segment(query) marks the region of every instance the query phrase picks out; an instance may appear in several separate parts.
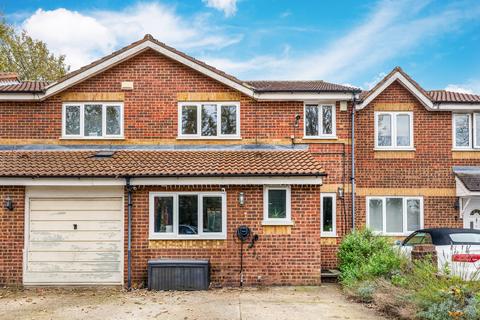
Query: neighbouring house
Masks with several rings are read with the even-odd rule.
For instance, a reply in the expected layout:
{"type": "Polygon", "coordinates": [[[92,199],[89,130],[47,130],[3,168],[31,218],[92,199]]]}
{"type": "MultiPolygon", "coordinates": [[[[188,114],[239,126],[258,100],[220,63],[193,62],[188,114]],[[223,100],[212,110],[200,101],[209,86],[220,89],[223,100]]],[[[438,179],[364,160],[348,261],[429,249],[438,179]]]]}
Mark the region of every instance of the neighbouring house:
{"type": "Polygon", "coordinates": [[[212,285],[239,285],[241,242],[236,237],[237,227],[247,225],[259,240],[243,247],[243,278],[246,285],[265,284],[318,284],[321,280],[321,270],[336,267],[336,249],[343,236],[354,227],[368,226],[383,235],[402,236],[422,226],[462,226],[480,228],[480,112],[480,96],[441,91],[425,91],[398,67],[370,91],[322,81],[242,81],[147,36],[143,39],[69,74],[55,83],[19,81],[12,73],[0,77],[0,283],[31,285],[138,285],[147,279],[147,260],[157,258],[197,258],[210,260],[212,285]]]}

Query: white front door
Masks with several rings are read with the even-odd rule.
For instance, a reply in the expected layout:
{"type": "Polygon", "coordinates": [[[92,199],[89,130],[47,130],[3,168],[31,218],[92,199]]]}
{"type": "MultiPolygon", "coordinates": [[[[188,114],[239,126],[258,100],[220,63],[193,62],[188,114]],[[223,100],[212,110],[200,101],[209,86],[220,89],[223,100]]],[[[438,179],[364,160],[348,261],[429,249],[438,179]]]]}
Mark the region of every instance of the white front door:
{"type": "Polygon", "coordinates": [[[27,199],[27,238],[24,271],[24,285],[121,285],[123,281],[123,208],[122,195],[116,191],[106,195],[92,195],[92,190],[75,189],[75,195],[69,193],[59,196],[60,191],[54,190],[49,192],[45,190],[36,196],[32,191],[27,199]]]}
{"type": "Polygon", "coordinates": [[[463,212],[464,222],[464,228],[471,229],[480,229],[480,199],[478,198],[471,198],[468,202],[463,212]]]}

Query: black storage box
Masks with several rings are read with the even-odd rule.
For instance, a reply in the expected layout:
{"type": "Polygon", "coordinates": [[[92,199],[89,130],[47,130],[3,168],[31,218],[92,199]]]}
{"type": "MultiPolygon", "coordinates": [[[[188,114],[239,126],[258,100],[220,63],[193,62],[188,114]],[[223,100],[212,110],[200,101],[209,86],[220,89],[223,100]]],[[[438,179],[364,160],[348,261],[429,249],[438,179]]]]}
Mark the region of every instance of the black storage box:
{"type": "Polygon", "coordinates": [[[181,260],[160,259],[156,260],[149,260],[148,265],[148,290],[208,290],[210,282],[210,269],[209,260],[181,260]]]}

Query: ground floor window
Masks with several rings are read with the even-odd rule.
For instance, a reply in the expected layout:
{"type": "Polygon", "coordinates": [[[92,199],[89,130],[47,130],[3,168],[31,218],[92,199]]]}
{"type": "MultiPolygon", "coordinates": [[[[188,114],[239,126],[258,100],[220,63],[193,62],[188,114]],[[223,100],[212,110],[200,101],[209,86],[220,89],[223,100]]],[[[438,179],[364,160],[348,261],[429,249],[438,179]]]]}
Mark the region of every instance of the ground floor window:
{"type": "Polygon", "coordinates": [[[321,196],[321,236],[336,236],[336,193],[322,193],[321,196]]]}
{"type": "Polygon", "coordinates": [[[367,226],[374,231],[382,234],[395,235],[405,235],[422,228],[423,226],[423,198],[419,197],[367,197],[367,226]]]}
{"type": "Polygon", "coordinates": [[[264,219],[263,224],[279,225],[286,224],[291,224],[291,201],[290,186],[266,186],[264,189],[264,219]]]}
{"type": "Polygon", "coordinates": [[[150,195],[150,239],[184,239],[193,238],[222,239],[226,239],[226,197],[224,193],[206,192],[197,193],[193,192],[181,193],[164,193],[152,192],[150,195]]]}

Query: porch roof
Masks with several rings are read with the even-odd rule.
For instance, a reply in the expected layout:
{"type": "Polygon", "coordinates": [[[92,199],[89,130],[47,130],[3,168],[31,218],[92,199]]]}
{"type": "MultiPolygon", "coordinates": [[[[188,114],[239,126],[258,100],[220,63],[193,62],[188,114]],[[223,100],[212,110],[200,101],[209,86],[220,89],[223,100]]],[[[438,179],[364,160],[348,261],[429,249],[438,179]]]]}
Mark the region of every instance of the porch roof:
{"type": "Polygon", "coordinates": [[[324,176],[325,172],[320,162],[307,151],[167,151],[124,150],[110,151],[104,151],[84,150],[82,151],[0,151],[0,177],[27,177],[31,178],[40,177],[129,177],[220,177],[287,176],[324,176]]]}
{"type": "Polygon", "coordinates": [[[469,167],[458,166],[453,167],[453,171],[455,175],[460,181],[467,190],[471,192],[480,192],[480,167],[468,166],[469,167]]]}

